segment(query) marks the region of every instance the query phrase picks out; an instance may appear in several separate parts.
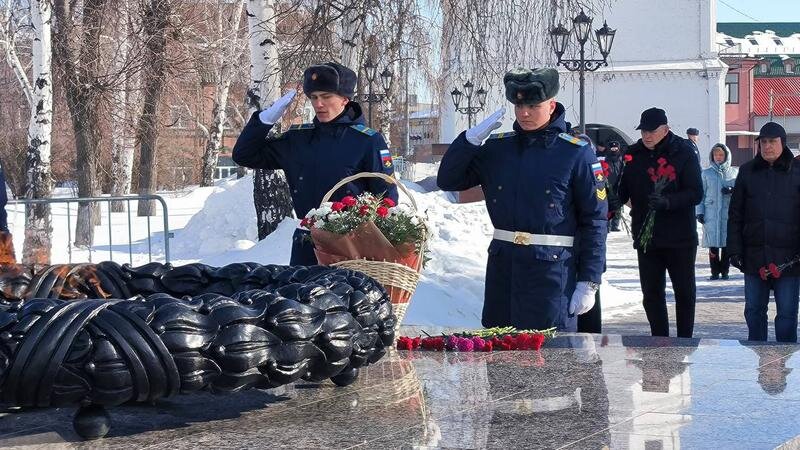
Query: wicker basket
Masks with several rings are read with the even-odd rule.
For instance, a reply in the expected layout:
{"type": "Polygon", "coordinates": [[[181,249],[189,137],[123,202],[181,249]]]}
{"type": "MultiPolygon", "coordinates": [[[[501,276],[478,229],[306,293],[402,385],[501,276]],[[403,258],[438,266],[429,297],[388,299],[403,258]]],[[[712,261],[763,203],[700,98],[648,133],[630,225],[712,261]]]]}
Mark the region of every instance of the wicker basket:
{"type": "MultiPolygon", "coordinates": [[[[425,242],[423,242],[421,250],[410,267],[394,262],[368,260],[364,259],[356,260],[348,260],[337,262],[330,265],[361,272],[373,278],[382,284],[389,294],[392,304],[394,313],[397,318],[395,329],[396,331],[404,319],[409,303],[418,283],[422,264],[425,242]]],[[[414,210],[418,209],[415,200],[408,190],[394,178],[382,173],[372,173],[364,172],[344,178],[334,186],[324,195],[321,203],[328,202],[335,191],[346,184],[357,179],[366,178],[379,178],[389,183],[397,185],[408,197],[414,210]]]]}

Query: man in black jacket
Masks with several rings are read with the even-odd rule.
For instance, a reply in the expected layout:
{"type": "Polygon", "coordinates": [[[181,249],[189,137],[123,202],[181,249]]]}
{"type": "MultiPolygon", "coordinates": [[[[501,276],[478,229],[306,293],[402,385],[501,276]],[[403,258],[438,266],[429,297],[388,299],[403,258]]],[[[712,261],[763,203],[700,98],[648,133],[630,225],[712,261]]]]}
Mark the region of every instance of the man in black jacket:
{"type": "MultiPolygon", "coordinates": [[[[608,165],[609,171],[607,183],[611,188],[608,196],[613,196],[617,195],[620,179],[624,165],[623,155],[618,141],[610,141],[606,150],[603,156],[605,161],[608,165]]],[[[609,224],[609,231],[616,232],[621,231],[620,226],[621,214],[621,210],[609,210],[610,215],[609,224]]]]}
{"type": "Polygon", "coordinates": [[[800,287],[800,268],[796,265],[777,274],[769,274],[770,264],[780,265],[794,258],[800,251],[800,161],[795,160],[786,143],[786,132],[778,123],[768,122],[761,129],[757,139],[760,149],[759,153],[750,161],[741,166],[736,180],[729,211],[727,246],[731,264],[745,273],[745,308],[744,315],[749,329],[749,340],[767,341],[767,312],[770,290],[774,291],[777,312],[775,320],[776,341],[797,342],[798,306],[800,287]]]}
{"type": "Polygon", "coordinates": [[[666,272],[669,273],[675,295],[677,321],[677,336],[692,338],[696,295],[695,274],[695,261],[698,242],[694,211],[703,194],[700,166],[690,142],[670,132],[665,111],[656,107],[643,111],[638,128],[643,138],[630,147],[628,152],[633,158],[625,166],[620,184],[619,195],[620,206],[630,200],[634,243],[637,253],[644,308],[654,336],[669,336],[669,331],[665,292],[666,272]],[[674,168],[674,179],[668,183],[661,193],[654,192],[654,182],[651,177],[660,166],[670,166],[674,168]],[[655,218],[650,243],[642,248],[642,229],[650,210],[654,210],[655,218]]]}

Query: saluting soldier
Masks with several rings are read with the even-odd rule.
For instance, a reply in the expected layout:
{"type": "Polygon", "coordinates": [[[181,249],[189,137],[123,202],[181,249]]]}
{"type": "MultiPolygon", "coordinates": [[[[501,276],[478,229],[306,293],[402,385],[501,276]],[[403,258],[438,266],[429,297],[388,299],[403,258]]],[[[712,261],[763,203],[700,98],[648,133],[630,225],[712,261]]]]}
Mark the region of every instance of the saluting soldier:
{"type": "MultiPolygon", "coordinates": [[[[292,89],[267,109],[254,113],[238,138],[232,153],[233,160],[240,165],[255,169],[284,170],[291,193],[295,214],[301,219],[310,210],[319,206],[324,194],[345,177],[362,172],[382,172],[389,175],[393,173],[392,159],[385,140],[379,132],[366,126],[361,107],[353,99],[358,76],[350,69],[334,61],[306,68],[303,79],[303,91],[310,100],[316,114],[312,123],[291,126],[285,133],[267,136],[274,125],[278,122],[297,93],[292,89]]],[[[375,177],[351,181],[333,194],[332,202],[348,195],[356,196],[367,191],[397,201],[397,188],[375,177]]],[[[317,261],[307,230],[299,228],[294,233],[290,265],[315,265],[317,261]]]]}
{"type": "Polygon", "coordinates": [[[507,99],[513,104],[516,118],[512,131],[490,136],[491,131],[499,127],[505,110],[501,109],[479,124],[463,133],[452,143],[442,160],[437,183],[442,190],[457,191],[481,185],[485,195],[487,209],[496,231],[489,247],[482,323],[485,327],[502,326],[541,329],[552,327],[569,331],[576,330],[576,316],[590,310],[594,304],[605,261],[605,242],[607,230],[607,194],[601,166],[587,143],[569,135],[564,106],[554,100],[559,88],[559,73],[553,68],[535,69],[518,68],[508,72],[504,78],[507,99]]]}

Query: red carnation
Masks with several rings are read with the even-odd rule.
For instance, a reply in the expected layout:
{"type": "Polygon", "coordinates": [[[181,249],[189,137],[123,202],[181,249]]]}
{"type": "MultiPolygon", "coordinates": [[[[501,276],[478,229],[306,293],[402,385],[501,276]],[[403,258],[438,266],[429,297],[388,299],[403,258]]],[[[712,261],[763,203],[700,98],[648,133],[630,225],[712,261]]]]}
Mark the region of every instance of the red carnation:
{"type": "Polygon", "coordinates": [[[605,177],[608,178],[610,174],[610,167],[608,163],[604,160],[602,161],[600,161],[601,166],[605,177]]]}
{"type": "Polygon", "coordinates": [[[415,350],[416,349],[420,348],[421,344],[421,337],[418,336],[418,337],[413,338],[412,346],[415,350]]]}
{"type": "Polygon", "coordinates": [[[310,228],[310,222],[309,218],[303,218],[300,223],[300,225],[301,227],[310,228]]]}
{"type": "Polygon", "coordinates": [[[627,154],[623,156],[623,158],[625,163],[630,162],[633,160],[633,156],[629,154],[627,154]]]}
{"type": "Polygon", "coordinates": [[[331,209],[334,211],[338,212],[344,209],[345,208],[345,204],[342,202],[334,202],[333,204],[332,202],[331,209]]]}
{"type": "Polygon", "coordinates": [[[780,278],[781,274],[780,270],[775,263],[771,263],[768,265],[768,269],[771,276],[776,279],[780,278]]]}
{"type": "Polygon", "coordinates": [[[500,349],[505,351],[512,350],[512,346],[508,343],[503,341],[500,345],[500,349]]]}
{"type": "Polygon", "coordinates": [[[359,210],[359,214],[363,216],[368,214],[369,212],[369,205],[362,205],[359,210]]]}
{"type": "Polygon", "coordinates": [[[388,216],[389,211],[387,207],[383,206],[379,206],[376,210],[376,212],[379,217],[384,218],[388,216]]]}
{"type": "Polygon", "coordinates": [[[667,164],[667,160],[663,157],[659,157],[661,158],[657,159],[657,164],[658,162],[659,166],[664,166],[667,164]]]}
{"type": "Polygon", "coordinates": [[[404,336],[399,338],[398,337],[397,345],[397,349],[400,350],[412,350],[413,343],[412,339],[404,336]]]}
{"type": "Polygon", "coordinates": [[[483,348],[482,346],[482,351],[487,352],[492,352],[493,350],[493,342],[490,340],[486,340],[488,341],[485,341],[483,348]]]}
{"type": "Polygon", "coordinates": [[[518,346],[515,337],[510,335],[505,335],[503,339],[503,343],[508,345],[509,349],[516,350],[518,346]]]}
{"type": "Polygon", "coordinates": [[[542,334],[538,334],[538,333],[533,335],[533,344],[532,349],[537,350],[539,350],[542,346],[545,340],[545,336],[542,334]]]}
{"type": "Polygon", "coordinates": [[[347,196],[343,198],[342,197],[341,203],[343,203],[346,207],[350,207],[354,206],[357,202],[355,198],[351,196],[347,196]]]}
{"type": "Polygon", "coordinates": [[[395,201],[390,198],[387,197],[382,200],[383,205],[390,208],[396,206],[396,205],[395,201]]]}

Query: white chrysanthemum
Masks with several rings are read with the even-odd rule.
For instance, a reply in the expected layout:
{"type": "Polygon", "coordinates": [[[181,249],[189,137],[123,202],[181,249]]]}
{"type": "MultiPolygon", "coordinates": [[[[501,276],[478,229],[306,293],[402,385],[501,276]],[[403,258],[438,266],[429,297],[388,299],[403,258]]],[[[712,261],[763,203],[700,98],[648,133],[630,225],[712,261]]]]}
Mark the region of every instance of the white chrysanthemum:
{"type": "Polygon", "coordinates": [[[412,216],[410,220],[411,224],[415,226],[419,225],[420,221],[418,217],[416,216],[412,216]]]}
{"type": "Polygon", "coordinates": [[[315,222],[314,225],[317,228],[323,228],[326,223],[324,220],[320,219],[315,222]]]}

